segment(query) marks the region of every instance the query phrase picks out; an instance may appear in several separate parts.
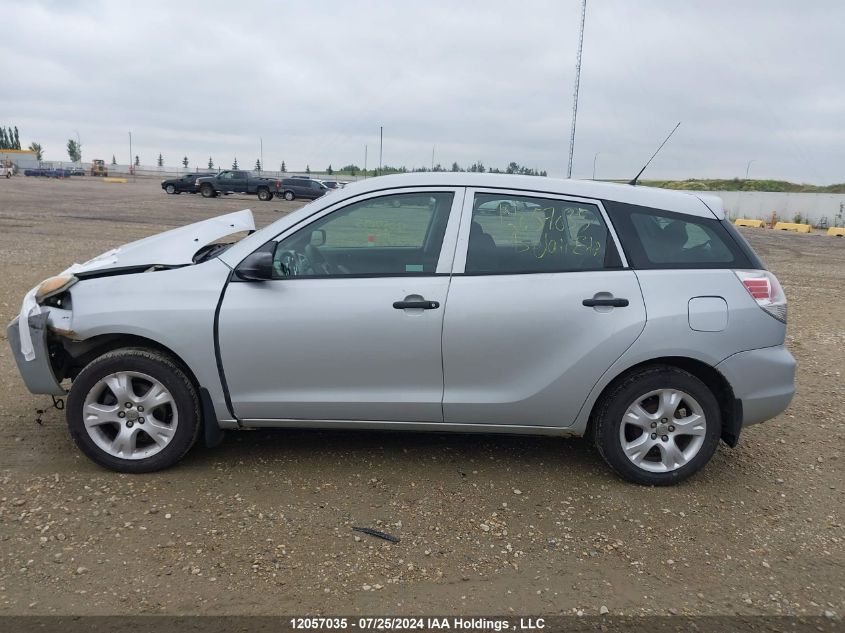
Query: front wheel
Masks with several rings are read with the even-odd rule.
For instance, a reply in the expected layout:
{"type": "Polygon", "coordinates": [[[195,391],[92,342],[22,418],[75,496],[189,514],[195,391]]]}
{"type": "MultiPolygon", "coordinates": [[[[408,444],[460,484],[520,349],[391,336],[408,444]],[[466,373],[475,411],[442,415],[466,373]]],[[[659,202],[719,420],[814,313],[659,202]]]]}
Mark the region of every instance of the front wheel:
{"type": "Polygon", "coordinates": [[[176,189],[174,185],[170,184],[166,186],[165,190],[167,194],[172,195],[176,193],[176,189]]]}
{"type": "Polygon", "coordinates": [[[265,188],[259,188],[257,192],[258,199],[262,201],[267,201],[272,200],[273,196],[269,189],[265,188]]]}
{"type": "Polygon", "coordinates": [[[196,441],[200,427],[200,408],[196,390],[184,371],[169,357],[152,350],[127,348],[109,352],[95,359],[80,372],[73,384],[67,400],[67,420],[71,436],[79,448],[95,463],[115,471],[130,473],[152,472],[168,467],[180,460],[196,441]]]}
{"type": "Polygon", "coordinates": [[[678,368],[669,366],[652,366],[633,372],[613,386],[599,404],[593,421],[596,445],[601,455],[616,472],[629,481],[646,485],[670,485],[681,481],[694,474],[709,462],[717,447],[721,433],[721,415],[717,400],[708,387],[695,376],[678,368]]]}
{"type": "Polygon", "coordinates": [[[206,185],[201,186],[201,193],[204,198],[211,198],[216,196],[216,193],[211,185],[206,185]]]}

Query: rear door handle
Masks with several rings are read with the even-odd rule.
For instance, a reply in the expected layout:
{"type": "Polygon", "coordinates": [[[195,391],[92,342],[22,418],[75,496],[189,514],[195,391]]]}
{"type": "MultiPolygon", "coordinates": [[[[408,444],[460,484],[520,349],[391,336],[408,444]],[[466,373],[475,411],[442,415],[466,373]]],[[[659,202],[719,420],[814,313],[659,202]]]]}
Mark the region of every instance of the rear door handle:
{"type": "Polygon", "coordinates": [[[440,303],[436,301],[419,300],[415,301],[397,301],[393,303],[393,309],[421,309],[426,310],[437,309],[440,307],[440,303]]]}
{"type": "Polygon", "coordinates": [[[599,299],[591,298],[582,300],[582,305],[589,307],[605,306],[610,307],[627,307],[629,304],[629,300],[622,298],[617,298],[599,299]]]}

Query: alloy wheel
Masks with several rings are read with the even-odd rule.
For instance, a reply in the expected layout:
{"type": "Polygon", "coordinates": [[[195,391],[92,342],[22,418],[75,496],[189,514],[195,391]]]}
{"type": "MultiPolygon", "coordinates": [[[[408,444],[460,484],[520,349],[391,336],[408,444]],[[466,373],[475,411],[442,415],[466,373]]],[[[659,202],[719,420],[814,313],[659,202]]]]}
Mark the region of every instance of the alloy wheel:
{"type": "Polygon", "coordinates": [[[111,456],[123,459],[136,460],[147,458],[158,453],[166,447],[174,437],[178,423],[178,412],[173,395],[162,383],[149,375],[138,372],[125,371],[107,375],[96,383],[88,393],[83,405],[83,420],[87,433],[97,446],[111,456]]]}
{"type": "Polygon", "coordinates": [[[690,395],[680,390],[668,388],[651,391],[639,397],[627,408],[619,428],[619,438],[624,454],[637,467],[650,472],[661,473],[675,471],[688,463],[700,452],[705,440],[707,422],[701,405],[690,395]]]}

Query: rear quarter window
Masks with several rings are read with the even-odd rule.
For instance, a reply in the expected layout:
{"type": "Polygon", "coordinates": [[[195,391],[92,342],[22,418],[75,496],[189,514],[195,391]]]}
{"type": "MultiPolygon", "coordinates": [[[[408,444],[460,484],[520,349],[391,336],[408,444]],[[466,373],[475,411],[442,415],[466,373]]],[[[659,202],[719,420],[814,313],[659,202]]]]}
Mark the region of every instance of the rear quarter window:
{"type": "Polygon", "coordinates": [[[630,265],[638,269],[661,268],[755,268],[759,260],[754,261],[719,220],[605,200],[604,205],[618,234],[630,265]]]}

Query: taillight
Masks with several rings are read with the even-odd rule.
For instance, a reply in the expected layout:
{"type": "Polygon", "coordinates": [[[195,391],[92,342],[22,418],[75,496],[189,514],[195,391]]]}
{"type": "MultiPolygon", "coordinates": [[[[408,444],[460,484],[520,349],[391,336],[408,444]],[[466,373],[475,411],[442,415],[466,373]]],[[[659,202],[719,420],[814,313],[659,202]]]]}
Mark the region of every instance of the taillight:
{"type": "Polygon", "coordinates": [[[734,270],[735,273],[757,304],[772,316],[785,323],[787,318],[787,302],[785,294],[776,277],[770,272],[763,270],[734,270]]]}

